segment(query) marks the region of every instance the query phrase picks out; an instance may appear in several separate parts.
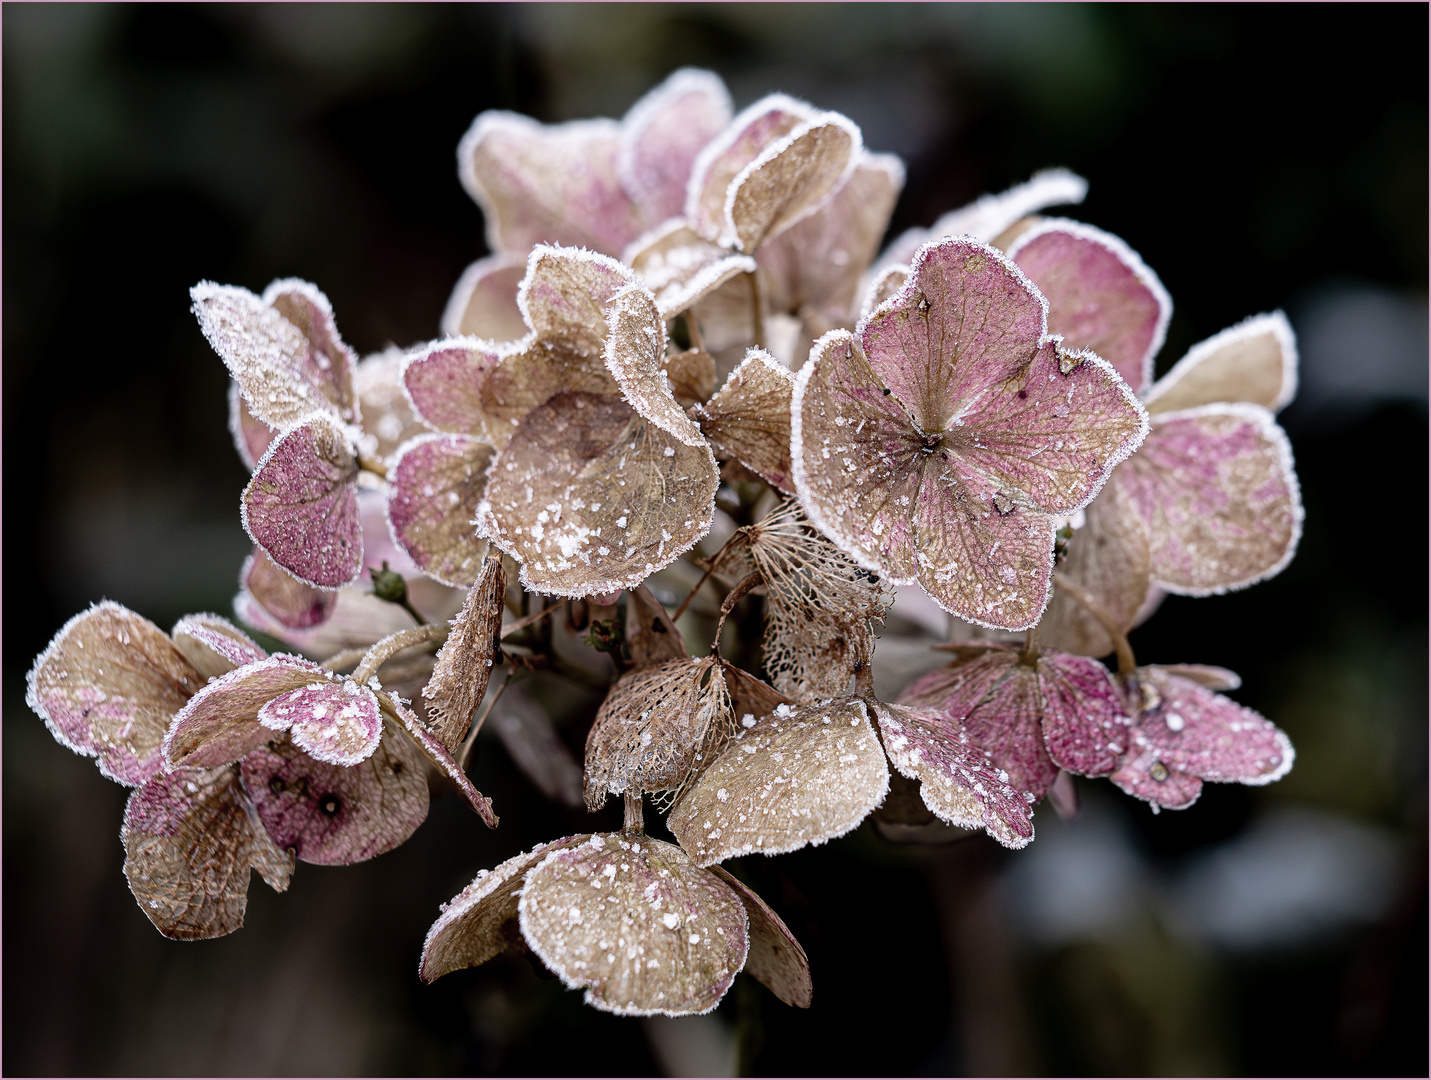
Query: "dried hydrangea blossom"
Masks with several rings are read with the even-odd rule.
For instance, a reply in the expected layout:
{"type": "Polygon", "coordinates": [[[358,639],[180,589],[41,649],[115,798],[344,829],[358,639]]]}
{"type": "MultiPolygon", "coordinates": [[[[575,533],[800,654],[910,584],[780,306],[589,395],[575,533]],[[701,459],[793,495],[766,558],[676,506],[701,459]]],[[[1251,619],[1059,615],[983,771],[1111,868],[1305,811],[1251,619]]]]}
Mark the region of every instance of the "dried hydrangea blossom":
{"type": "Polygon", "coordinates": [[[428,704],[429,728],[450,752],[455,752],[470,727],[477,708],[485,695],[494,661],[500,661],[500,642],[506,582],[500,558],[488,557],[439,653],[430,679],[421,691],[428,704]]]}
{"type": "Polygon", "coordinates": [[[1024,630],[1037,622],[1046,604],[1053,565],[1054,515],[1070,515],[1091,500],[1114,467],[1142,441],[1148,418],[1127,386],[1097,355],[1069,352],[1046,334],[1046,301],[1014,265],[994,249],[968,239],[947,239],[919,250],[906,285],[871,316],[857,336],[838,330],[821,339],[797,379],[792,414],[792,463],[801,504],[821,529],[856,561],[902,585],[917,582],[947,611],[981,625],[1024,630]]]}
{"type": "Polygon", "coordinates": [[[793,494],[790,458],[790,409],[795,381],[789,369],[763,350],[752,348],[711,399],[693,408],[692,415],[720,460],[735,459],[782,492],[793,494]]]}
{"type": "Polygon", "coordinates": [[[1257,713],[1216,692],[1203,683],[1227,688],[1226,672],[1187,665],[1166,667],[1156,665],[1140,667],[1123,684],[1130,711],[1135,714],[1127,751],[1109,778],[1122,789],[1157,808],[1184,809],[1198,799],[1204,781],[1265,785],[1279,779],[1291,769],[1296,754],[1286,734],[1257,713]]]}
{"type": "Polygon", "coordinates": [[[724,247],[700,235],[683,219],[676,217],[634,241],[623,254],[623,261],[629,264],[654,295],[663,317],[668,319],[687,310],[740,275],[755,272],[757,264],[750,256],[732,253],[724,247]]]}
{"type": "Polygon", "coordinates": [[[27,678],[27,704],[42,718],[58,742],[80,754],[96,758],[102,774],[135,790],[127,804],[122,839],[126,852],[125,873],[137,903],[163,935],[179,939],[211,938],[231,933],[243,924],[250,866],[277,891],[286,890],[294,859],[280,850],[262,828],[235,769],[163,771],[161,744],[171,718],[204,683],[206,674],[186,657],[192,654],[208,672],[221,670],[230,658],[263,653],[259,647],[217,616],[188,617],[175,626],[179,642],[133,612],[107,600],[71,618],[37,659],[27,678]]]}
{"type": "Polygon", "coordinates": [[[468,266],[456,284],[440,321],[441,332],[448,337],[474,337],[494,342],[505,342],[519,339],[528,331],[516,301],[519,284],[526,271],[526,253],[500,252],[480,259],[468,266]]]}
{"type": "Polygon", "coordinates": [[[447,585],[471,585],[476,579],[487,555],[487,542],[478,536],[472,524],[487,487],[487,471],[494,455],[493,447],[483,439],[463,434],[428,433],[411,439],[398,450],[388,473],[387,515],[393,539],[423,573],[447,585]]]}
{"type": "Polygon", "coordinates": [[[285,628],[303,630],[322,624],[331,616],[338,599],[338,590],[317,588],[300,582],[280,567],[257,545],[243,563],[240,573],[240,588],[285,628]]]}

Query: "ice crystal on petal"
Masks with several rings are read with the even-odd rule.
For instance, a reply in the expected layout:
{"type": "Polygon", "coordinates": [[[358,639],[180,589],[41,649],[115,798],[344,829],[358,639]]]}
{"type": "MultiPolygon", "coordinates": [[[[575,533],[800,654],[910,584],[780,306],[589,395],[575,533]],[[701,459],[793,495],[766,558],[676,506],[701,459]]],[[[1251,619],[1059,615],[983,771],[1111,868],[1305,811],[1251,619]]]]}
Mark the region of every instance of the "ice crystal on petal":
{"type": "Polygon", "coordinates": [[[473,522],[487,486],[487,471],[494,454],[490,444],[468,435],[426,434],[409,441],[400,450],[388,473],[387,513],[393,539],[423,572],[448,585],[471,585],[482,568],[488,545],[478,537],[473,522]]]}
{"type": "Polygon", "coordinates": [[[207,678],[220,676],[237,667],[265,659],[268,653],[229,620],[214,614],[202,613],[182,617],[174,626],[170,634],[175,646],[201,675],[207,678]]]}
{"type": "Polygon", "coordinates": [[[608,330],[605,349],[606,365],[618,384],[627,403],[650,422],[689,446],[705,447],[705,438],[677,402],[664,376],[666,341],[664,322],[650,293],[642,286],[632,285],[613,295],[606,312],[608,330]]]}
{"type": "Polygon", "coordinates": [[[299,581],[280,567],[260,547],[255,547],[253,553],[244,560],[239,579],[240,587],[271,616],[288,629],[301,630],[320,625],[330,617],[338,601],[338,590],[317,588],[299,581]]]}
{"type": "Polygon", "coordinates": [[[793,702],[770,685],[730,663],[722,660],[722,667],[731,701],[732,715],[739,718],[743,728],[748,730],[757,722],[782,708],[792,712],[793,702]]]}
{"type": "Polygon", "coordinates": [[[500,558],[488,556],[437,658],[430,681],[423,688],[422,695],[429,703],[430,729],[450,752],[454,752],[466,734],[486,692],[494,659],[499,653],[506,581],[500,558]]]}
{"type": "Polygon", "coordinates": [[[721,459],[733,458],[785,493],[793,493],[790,459],[790,408],[795,380],[787,368],[765,351],[751,348],[742,363],[708,402],[695,408],[693,416],[721,459]]]}
{"type": "Polygon", "coordinates": [[[695,866],[682,849],[637,833],[595,835],[589,842],[552,851],[527,874],[519,904],[520,931],[531,948],[568,987],[586,990],[585,1001],[601,1010],[626,1015],[687,1015],[708,1012],[721,1000],[745,962],[749,948],[748,920],[744,905],[735,892],[713,873],[695,866]],[[678,916],[674,928],[666,915],[678,916]]]}
{"type": "Polygon", "coordinates": [[[377,748],[383,732],[379,703],[371,690],[348,681],[340,683],[318,683],[303,686],[274,697],[260,708],[257,718],[261,725],[272,730],[289,731],[296,746],[319,761],[338,766],[355,765],[371,756],[377,748]]]}
{"type": "Polygon", "coordinates": [[[1148,392],[1144,401],[1151,415],[1222,402],[1249,403],[1278,412],[1296,393],[1298,357],[1295,336],[1284,314],[1279,311],[1249,318],[1192,347],[1148,392]]]}
{"type": "Polygon", "coordinates": [[[735,892],[745,907],[749,921],[750,947],[744,970],[763,984],[783,1002],[793,1007],[810,1008],[813,989],[806,953],[787,926],[762,898],[721,867],[715,866],[710,870],[735,892]]]}
{"type": "Polygon", "coordinates": [[[730,857],[755,852],[778,854],[841,836],[857,826],[886,795],[889,781],[888,765],[860,700],[849,700],[801,708],[782,716],[775,712],[739,734],[682,797],[668,817],[668,826],[696,862],[707,866],[730,857]]]}
{"type": "Polygon", "coordinates": [[[629,246],[623,256],[654,296],[663,318],[670,318],[690,308],[741,274],[756,271],[756,261],[745,255],[733,255],[725,248],[699,235],[682,218],[676,218],[640,237],[629,246]]]}
{"type": "Polygon", "coordinates": [[[356,578],[362,567],[363,546],[355,481],[359,470],[353,448],[345,432],[328,417],[317,413],[284,434],[269,447],[244,492],[241,505],[243,525],[253,540],[280,566],[308,585],[337,588],[356,578]]]}

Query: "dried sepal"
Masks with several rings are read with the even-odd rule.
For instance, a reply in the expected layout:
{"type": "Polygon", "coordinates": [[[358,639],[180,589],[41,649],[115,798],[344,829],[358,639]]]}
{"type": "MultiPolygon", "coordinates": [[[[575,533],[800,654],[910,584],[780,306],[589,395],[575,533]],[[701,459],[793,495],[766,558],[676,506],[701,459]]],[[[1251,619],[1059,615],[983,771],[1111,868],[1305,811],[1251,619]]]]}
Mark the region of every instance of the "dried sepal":
{"type": "Polygon", "coordinates": [[[493,465],[486,495],[477,515],[478,528],[494,545],[522,563],[521,580],[528,589],[549,595],[586,596],[629,588],[674,561],[710,530],[718,475],[709,446],[690,447],[638,416],[618,397],[562,392],[528,412],[493,465]]]}
{"type": "Polygon", "coordinates": [[[747,853],[779,854],[838,837],[852,830],[882,801],[888,789],[889,770],[861,701],[847,700],[795,710],[779,709],[750,728],[743,728],[673,808],[667,822],[670,829],[697,864],[705,866],[747,853]]]}
{"type": "Polygon", "coordinates": [[[750,947],[744,970],[764,985],[784,1003],[793,1007],[809,1008],[812,1001],[813,987],[806,953],[784,922],[763,899],[719,865],[709,869],[736,893],[745,908],[749,922],[750,947]]]}
{"type": "Polygon", "coordinates": [[[696,233],[682,217],[665,223],[634,241],[623,254],[623,261],[629,264],[654,296],[662,317],[668,319],[689,309],[739,275],[756,272],[757,262],[747,255],[735,254],[696,233]]]}
{"type": "Polygon", "coordinates": [[[527,876],[519,903],[520,930],[533,951],[572,989],[586,989],[585,1002],[604,1011],[625,1015],[688,1015],[709,1012],[721,1000],[745,962],[749,948],[748,921],[743,904],[733,890],[712,873],[693,864],[682,849],[637,833],[595,835],[584,843],[550,852],[527,876]]]}
{"type": "Polygon", "coordinates": [[[526,254],[498,253],[476,261],[467,267],[454,288],[440,323],[443,334],[452,338],[470,336],[493,342],[515,341],[526,335],[527,328],[516,300],[519,284],[526,271],[526,254]]]}
{"type": "Polygon", "coordinates": [[[1143,449],[1118,470],[1114,483],[1123,487],[1148,524],[1152,581],[1171,593],[1201,596],[1244,587],[1274,575],[1290,562],[1300,538],[1303,510],[1288,437],[1265,408],[1247,404],[1220,404],[1158,415],[1143,449]]]}
{"type": "Polygon", "coordinates": [[[623,188],[647,222],[659,221],[681,213],[692,167],[700,151],[731,122],[732,108],[729,94],[722,80],[714,72],[682,67],[638,101],[623,118],[617,156],[617,172],[623,188]]]}
{"type": "Polygon", "coordinates": [[[782,706],[793,707],[794,702],[770,685],[722,658],[721,664],[730,697],[732,714],[745,728],[753,727],[757,721],[770,715],[782,706]]]}
{"type": "Polygon", "coordinates": [[[404,352],[394,345],[382,352],[363,358],[355,369],[354,382],[362,412],[365,448],[370,448],[379,459],[387,460],[404,442],[428,430],[414,412],[403,385],[404,352]]]}
{"type": "Polygon", "coordinates": [[[1006,252],[1048,299],[1048,330],[1078,348],[1089,348],[1111,364],[1138,394],[1144,392],[1152,382],[1154,357],[1163,345],[1173,303],[1158,277],[1129,246],[1118,237],[1083,223],[1056,218],[1043,220],[1021,233],[1006,252]]]}
{"type": "Polygon", "coordinates": [[[339,587],[355,579],[361,570],[363,550],[356,484],[359,469],[352,445],[345,431],[324,414],[314,414],[281,436],[269,447],[244,491],[241,504],[242,523],[252,540],[279,565],[303,583],[317,587],[339,587]]]}
{"type": "Polygon", "coordinates": [[[618,384],[627,403],[639,414],[661,429],[689,446],[700,447],[705,445],[704,437],[676,400],[665,377],[666,337],[663,319],[650,292],[641,285],[631,285],[612,296],[606,311],[607,332],[604,357],[607,367],[618,384]]]}
{"type": "Polygon", "coordinates": [[[458,338],[439,341],[413,352],[403,363],[402,379],[405,392],[417,416],[426,424],[442,432],[487,437],[488,423],[482,392],[488,374],[500,361],[503,350],[479,339],[458,338]]]}
{"type": "Polygon", "coordinates": [[[132,794],[126,806],[121,837],[126,853],[124,872],[139,907],[164,936],[179,940],[210,939],[231,933],[243,925],[251,867],[277,891],[286,890],[293,867],[293,856],[281,850],[259,823],[241,787],[237,769],[230,767],[213,770],[183,769],[170,774],[159,773],[132,794]]]}
{"type": "Polygon", "coordinates": [[[1154,415],[1222,402],[1238,402],[1260,405],[1275,413],[1293,399],[1297,388],[1298,354],[1294,332],[1282,311],[1251,317],[1193,346],[1149,391],[1144,399],[1149,413],[1154,415]]]}
{"type": "Polygon", "coordinates": [[[752,348],[711,399],[694,410],[695,419],[721,459],[734,458],[783,492],[793,493],[790,458],[790,410],[795,378],[786,367],[764,350],[752,348]]]}
{"type": "Polygon", "coordinates": [[[686,661],[689,655],[683,637],[664,607],[643,582],[627,590],[627,599],[625,633],[632,664],[638,668],[673,661],[686,661]]]}
{"type": "Polygon", "coordinates": [[[272,731],[288,731],[297,747],[320,762],[340,766],[353,766],[367,759],[376,751],[382,736],[383,724],[377,699],[371,690],[350,680],[337,683],[314,683],[291,690],[272,698],[261,707],[257,715],[258,723],[272,731]]]}
{"type": "Polygon", "coordinates": [[[389,693],[381,692],[376,696],[385,716],[398,722],[431,766],[448,779],[489,828],[496,828],[499,820],[492,808],[491,800],[479,792],[438,736],[410,709],[389,693]]]}
{"type": "Polygon", "coordinates": [[[731,738],[736,728],[727,687],[716,658],[674,660],[629,672],[611,687],[587,736],[585,762],[585,797],[588,810],[599,810],[609,794],[676,791],[731,738]]]}
{"type": "Polygon", "coordinates": [[[278,433],[272,428],[255,418],[242,395],[237,381],[231,380],[228,393],[229,415],[229,427],[238,454],[245,467],[252,471],[278,433]]]}
{"type": "Polygon", "coordinates": [[[1044,744],[1053,762],[1062,769],[1085,776],[1103,776],[1113,771],[1128,748],[1130,720],[1118,688],[1106,668],[1096,660],[1061,653],[1047,652],[1038,658],[1036,667],[1042,699],[1042,728],[1044,744]]]}
{"type": "Polygon", "coordinates": [[[329,303],[322,293],[306,282],[288,279],[272,282],[261,298],[245,289],[202,282],[190,289],[194,312],[205,335],[236,381],[254,419],[283,432],[319,410],[344,423],[356,423],[359,417],[352,381],[356,358],[337,333],[329,303]]]}
{"type": "Polygon", "coordinates": [[[427,779],[420,754],[406,735],[389,727],[374,753],[353,767],[322,762],[300,749],[289,736],[274,740],[243,757],[239,769],[263,827],[279,847],[294,852],[300,861],[321,865],[345,865],[375,857],[404,843],[427,817],[429,802],[427,779]]]}
{"type": "Polygon", "coordinates": [[[203,684],[202,677],[158,626],[120,605],[105,600],[70,619],[36,660],[27,677],[26,703],[42,718],[57,741],[80,755],[95,757],[102,774],[127,786],[138,786],[160,768],[161,744],[171,719],[203,684]]]}
{"type": "Polygon", "coordinates": [[[867,275],[862,288],[862,298],[859,311],[859,324],[866,323],[873,311],[898,294],[903,287],[910,273],[910,267],[904,263],[896,263],[884,267],[867,275]]]}
{"type": "Polygon", "coordinates": [[[1279,779],[1291,769],[1296,754],[1286,734],[1261,716],[1195,681],[1158,666],[1144,666],[1125,685],[1125,695],[1136,713],[1128,752],[1110,779],[1125,791],[1158,807],[1185,809],[1199,796],[1203,781],[1232,782],[1261,786],[1279,779]]]}
{"type": "Polygon", "coordinates": [[[477,708],[485,695],[494,662],[499,656],[506,581],[500,558],[490,556],[484,560],[479,574],[437,657],[431,678],[423,688],[422,695],[428,703],[429,727],[449,752],[455,752],[470,727],[477,708]]]}
{"type": "Polygon", "coordinates": [[[293,650],[313,659],[322,659],[342,650],[369,646],[388,634],[415,626],[415,620],[400,606],[380,599],[369,590],[353,584],[339,590],[332,612],[324,622],[309,628],[297,630],[286,627],[244,590],[235,595],[233,603],[236,616],[246,625],[281,640],[293,650]]]}
{"type": "Polygon", "coordinates": [[[239,575],[240,588],[285,628],[301,630],[321,625],[331,616],[338,601],[338,589],[318,588],[301,582],[275,563],[262,548],[255,546],[253,552],[245,559],[239,575]]]}
{"type": "Polygon", "coordinates": [[[487,543],[479,537],[473,523],[487,485],[487,474],[494,452],[489,443],[471,436],[456,434],[428,434],[419,436],[402,446],[389,470],[386,510],[393,540],[422,572],[449,586],[471,585],[478,577],[487,554],[487,543]]]}
{"type": "Polygon", "coordinates": [[[1007,848],[1024,848],[1034,836],[1029,800],[1009,783],[1007,778],[948,716],[933,710],[878,703],[872,708],[891,764],[907,778],[919,780],[921,801],[941,820],[966,829],[983,829],[1007,848]]]}
{"type": "Polygon", "coordinates": [[[687,408],[706,401],[716,392],[716,372],[714,360],[710,353],[701,348],[694,348],[668,354],[663,361],[665,374],[670,384],[672,393],[680,404],[687,408]]]}
{"type": "Polygon", "coordinates": [[[230,621],[215,614],[202,613],[183,616],[170,631],[174,645],[204,678],[220,676],[237,667],[265,659],[267,652],[230,621]]]}
{"type": "Polygon", "coordinates": [[[867,665],[874,645],[867,620],[853,613],[792,609],[775,599],[767,605],[762,660],[775,688],[798,703],[825,701],[847,694],[856,671],[867,665]]]}

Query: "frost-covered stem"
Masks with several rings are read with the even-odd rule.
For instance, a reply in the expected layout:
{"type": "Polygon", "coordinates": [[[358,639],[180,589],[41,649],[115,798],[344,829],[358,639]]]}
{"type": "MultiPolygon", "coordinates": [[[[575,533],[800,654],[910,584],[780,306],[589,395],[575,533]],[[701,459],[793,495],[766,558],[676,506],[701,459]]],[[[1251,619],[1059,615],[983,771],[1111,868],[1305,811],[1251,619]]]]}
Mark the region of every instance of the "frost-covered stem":
{"type": "Polygon", "coordinates": [[[364,684],[390,659],[406,649],[430,642],[444,643],[449,633],[450,625],[443,623],[424,625],[399,631],[380,640],[369,648],[351,678],[360,684],[364,684]]]}
{"type": "Polygon", "coordinates": [[[335,671],[342,668],[354,665],[361,661],[367,652],[367,648],[348,648],[340,651],[320,662],[320,666],[335,671]]]}
{"type": "Polygon", "coordinates": [[[721,614],[713,638],[711,649],[712,653],[720,656],[720,636],[726,618],[740,600],[752,590],[763,582],[763,576],[758,572],[753,572],[739,582],[724,599],[721,606],[721,614]]]}
{"type": "Polygon", "coordinates": [[[623,831],[630,832],[644,832],[643,799],[641,792],[624,792],[624,814],[623,831]]]}
{"type": "Polygon", "coordinates": [[[554,612],[567,603],[569,598],[562,598],[547,608],[519,619],[503,628],[501,638],[504,640],[554,612]]]}
{"type": "Polygon", "coordinates": [[[1039,655],[1038,638],[1038,624],[1026,631],[1023,647],[1021,651],[1021,659],[1028,663],[1036,661],[1039,655]]]}
{"type": "Polygon", "coordinates": [[[1118,672],[1120,676],[1132,676],[1136,671],[1137,666],[1133,651],[1125,633],[1119,627],[1115,619],[1083,589],[1060,571],[1054,571],[1053,578],[1055,585],[1086,609],[1100,624],[1110,636],[1113,641],[1118,661],[1118,672]]]}
{"type": "Polygon", "coordinates": [[[488,717],[512,680],[516,669],[508,668],[502,681],[461,744],[456,756],[460,769],[465,772],[467,768],[469,759],[477,738],[488,717]]]}
{"type": "Polygon", "coordinates": [[[388,471],[386,464],[379,460],[359,453],[357,457],[357,463],[362,470],[372,473],[382,479],[386,480],[388,471]]]}
{"type": "Polygon", "coordinates": [[[673,623],[679,619],[706,581],[708,580],[735,540],[742,534],[741,530],[736,530],[709,562],[707,569],[671,617],[673,623]]]}
{"type": "Polygon", "coordinates": [[[751,291],[754,346],[761,349],[765,348],[762,303],[762,298],[757,273],[753,271],[746,274],[751,291]]]}

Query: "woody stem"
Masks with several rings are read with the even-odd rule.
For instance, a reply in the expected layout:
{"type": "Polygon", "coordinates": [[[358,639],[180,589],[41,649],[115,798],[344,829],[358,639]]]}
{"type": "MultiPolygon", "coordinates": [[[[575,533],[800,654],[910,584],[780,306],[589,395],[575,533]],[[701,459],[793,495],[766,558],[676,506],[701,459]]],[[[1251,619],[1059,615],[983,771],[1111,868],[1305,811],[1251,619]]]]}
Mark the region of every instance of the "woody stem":
{"type": "Polygon", "coordinates": [[[1118,673],[1122,676],[1134,675],[1137,666],[1133,651],[1126,635],[1112,616],[1080,586],[1057,569],[1053,574],[1053,580],[1055,585],[1087,610],[1109,635],[1113,642],[1118,661],[1118,673]]]}
{"type": "Polygon", "coordinates": [[[569,598],[562,598],[548,607],[519,619],[503,628],[501,636],[504,640],[530,625],[548,616],[568,602],[569,598]]]}
{"type": "Polygon", "coordinates": [[[671,617],[673,623],[680,618],[700,589],[709,578],[734,541],[741,535],[741,530],[736,530],[711,560],[707,569],[671,617]]]}
{"type": "Polygon", "coordinates": [[[1029,662],[1035,661],[1039,656],[1038,641],[1038,628],[1037,624],[1026,631],[1021,657],[1024,661],[1029,662]]]}
{"type": "Polygon", "coordinates": [[[408,648],[431,642],[445,642],[450,630],[448,623],[424,625],[396,632],[380,640],[369,648],[351,677],[356,683],[365,684],[390,659],[408,648]]]}
{"type": "Polygon", "coordinates": [[[643,798],[641,793],[626,791],[624,795],[624,812],[623,831],[630,832],[639,832],[644,831],[643,798]]]}
{"type": "Polygon", "coordinates": [[[760,585],[763,581],[762,575],[758,572],[753,572],[739,582],[724,599],[721,606],[721,613],[712,642],[711,650],[713,654],[720,656],[720,637],[725,619],[738,602],[754,588],[760,585]]]}

